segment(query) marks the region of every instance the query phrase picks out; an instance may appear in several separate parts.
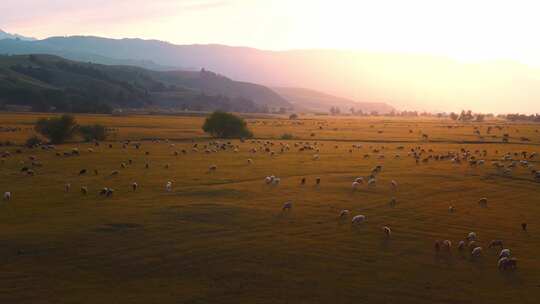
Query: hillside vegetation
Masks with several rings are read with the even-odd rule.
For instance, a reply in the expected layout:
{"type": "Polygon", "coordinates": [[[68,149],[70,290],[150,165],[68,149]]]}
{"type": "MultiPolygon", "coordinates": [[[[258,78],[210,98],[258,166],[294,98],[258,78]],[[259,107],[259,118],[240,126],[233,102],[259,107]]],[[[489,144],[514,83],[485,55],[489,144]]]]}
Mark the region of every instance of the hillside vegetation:
{"type": "Polygon", "coordinates": [[[111,66],[71,61],[51,55],[18,55],[16,56],[0,56],[0,104],[20,105],[31,106],[34,111],[49,111],[106,113],[115,108],[167,107],[192,110],[221,110],[246,112],[265,111],[269,107],[289,107],[288,102],[266,87],[242,82],[237,82],[215,73],[203,70],[198,72],[190,71],[153,71],[131,66],[111,66]]]}

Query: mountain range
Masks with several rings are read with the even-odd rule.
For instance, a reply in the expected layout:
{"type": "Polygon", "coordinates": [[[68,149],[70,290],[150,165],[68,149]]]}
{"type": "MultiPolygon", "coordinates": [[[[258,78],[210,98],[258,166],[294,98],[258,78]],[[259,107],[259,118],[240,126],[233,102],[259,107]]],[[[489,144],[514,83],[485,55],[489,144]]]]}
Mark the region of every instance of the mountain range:
{"type": "MultiPolygon", "coordinates": [[[[309,66],[301,67],[299,71],[291,71],[290,62],[301,62],[300,57],[287,53],[271,52],[241,47],[231,47],[219,45],[177,45],[155,40],[129,39],[113,39],[83,36],[53,37],[41,40],[30,41],[13,39],[0,40],[0,54],[51,54],[75,61],[89,62],[107,65],[118,65],[135,66],[156,71],[198,71],[204,68],[246,83],[276,84],[280,86],[297,87],[304,87],[309,86],[312,75],[308,77],[305,73],[314,73],[318,75],[331,75],[333,71],[322,69],[315,71],[309,66]],[[287,78],[287,74],[296,75],[296,80],[287,82],[278,79],[287,78]]],[[[350,107],[339,104],[345,100],[341,98],[328,98],[333,96],[328,94],[322,99],[313,99],[309,101],[310,106],[301,106],[305,98],[292,94],[290,90],[285,102],[281,102],[281,107],[288,107],[293,103],[296,109],[309,112],[327,112],[331,106],[350,107]]],[[[380,113],[386,113],[394,109],[383,102],[356,102],[354,107],[365,112],[376,111],[380,113]]],[[[275,107],[277,104],[268,104],[268,107],[275,107]]],[[[237,94],[247,98],[254,97],[237,94]]],[[[313,88],[320,88],[315,84],[313,88]]],[[[216,92],[204,92],[211,94],[216,92]]]]}

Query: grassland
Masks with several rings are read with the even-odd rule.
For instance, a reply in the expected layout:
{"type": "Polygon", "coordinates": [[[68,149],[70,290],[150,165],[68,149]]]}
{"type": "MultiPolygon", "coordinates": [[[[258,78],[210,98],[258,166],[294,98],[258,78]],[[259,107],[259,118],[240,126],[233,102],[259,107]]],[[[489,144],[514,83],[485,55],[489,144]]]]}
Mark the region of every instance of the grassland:
{"type": "MultiPolygon", "coordinates": [[[[0,205],[0,303],[536,303],[540,295],[540,187],[526,167],[518,166],[508,176],[489,165],[507,153],[540,152],[540,126],[532,124],[510,124],[500,121],[469,125],[433,119],[306,117],[296,121],[275,117],[252,117],[247,120],[256,137],[273,142],[274,157],[265,152],[249,153],[261,143],[232,141],[239,149],[206,154],[192,151],[192,144],[205,145],[210,139],[201,131],[202,117],[140,116],[117,117],[84,115],[76,117],[79,123],[102,123],[114,130],[111,141],[97,146],[75,142],[55,147],[59,153],[78,147],[82,155],[72,157],[56,156],[54,151],[34,150],[18,147],[1,147],[13,154],[0,165],[0,192],[12,191],[13,199],[0,205]],[[462,149],[487,151],[486,165],[473,167],[444,160],[417,164],[406,152],[417,145],[434,155],[462,149]],[[455,244],[473,230],[478,234],[485,255],[473,260],[468,251],[434,252],[434,240],[451,239],[455,244]],[[487,250],[488,241],[501,238],[519,260],[518,270],[502,272],[497,269],[497,250],[487,250]],[[351,184],[357,176],[367,176],[375,165],[384,165],[375,187],[352,191],[351,184]],[[365,214],[369,221],[357,227],[338,217],[341,209],[349,209],[353,215],[365,214]],[[314,151],[298,152],[293,143],[301,141],[318,142],[320,160],[313,160],[314,151]],[[20,173],[21,166],[29,166],[31,154],[44,165],[35,169],[35,177],[20,173]],[[268,174],[281,177],[280,186],[267,186],[263,180],[268,174]],[[105,186],[116,189],[112,199],[99,196],[97,192],[105,186]],[[120,141],[128,139],[142,142],[141,148],[123,148],[120,141]],[[386,240],[380,228],[385,225],[392,227],[392,237],[386,240]],[[293,200],[292,212],[281,212],[284,201],[293,200]],[[477,200],[488,196],[489,208],[478,207],[477,200]],[[291,145],[291,150],[280,154],[280,143],[291,145]],[[165,192],[165,182],[173,180],[173,192],[165,192]],[[283,133],[293,134],[295,140],[279,140],[283,133]],[[77,190],[84,185],[91,191],[85,197],[77,190]],[[135,193],[129,187],[134,180],[141,186],[135,193]],[[399,182],[398,191],[391,190],[390,180],[399,182]],[[172,142],[151,143],[152,138],[168,139],[172,142]],[[520,223],[528,222],[528,233],[521,230],[520,223]],[[393,207],[387,204],[393,196],[399,202],[393,207]],[[72,191],[64,193],[64,184],[71,183],[72,191]],[[502,135],[509,134],[509,143],[502,144],[502,135]],[[215,173],[207,172],[212,164],[219,166],[215,173]],[[86,176],[77,175],[82,168],[90,170],[86,176]],[[315,186],[315,177],[322,177],[321,186],[315,186]],[[499,126],[488,135],[487,126],[499,126]],[[113,169],[121,172],[116,176],[108,176],[113,169]],[[302,177],[308,178],[305,186],[299,185],[302,177]],[[352,149],[352,144],[362,144],[362,149],[352,149]],[[126,169],[119,164],[133,160],[126,169]],[[455,213],[448,213],[448,206],[455,206],[455,213]],[[482,136],[472,133],[478,127],[482,136]],[[184,149],[188,154],[173,154],[184,149]]],[[[0,126],[21,128],[16,132],[0,132],[0,140],[21,143],[33,133],[32,126],[38,114],[0,114],[0,126]]],[[[539,168],[537,159],[529,162],[539,168]]]]}

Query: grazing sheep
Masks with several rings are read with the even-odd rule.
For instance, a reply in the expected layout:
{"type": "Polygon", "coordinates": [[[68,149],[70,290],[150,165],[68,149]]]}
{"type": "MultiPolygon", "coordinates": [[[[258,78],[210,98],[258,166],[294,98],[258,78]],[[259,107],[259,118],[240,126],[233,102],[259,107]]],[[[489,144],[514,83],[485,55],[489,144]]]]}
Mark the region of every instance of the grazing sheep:
{"type": "Polygon", "coordinates": [[[475,247],[471,252],[471,256],[474,257],[480,257],[482,254],[482,247],[475,247]]]}
{"type": "Polygon", "coordinates": [[[80,192],[84,195],[87,195],[88,193],[88,188],[86,186],[82,186],[80,190],[82,191],[80,192]]]}
{"type": "Polygon", "coordinates": [[[113,193],[114,193],[114,189],[106,187],[104,187],[99,193],[100,196],[112,197],[113,193]]]}
{"type": "Polygon", "coordinates": [[[248,159],[247,162],[249,165],[253,164],[253,160],[252,159],[248,159]]]}
{"type": "Polygon", "coordinates": [[[119,171],[115,170],[111,172],[110,175],[111,176],[115,176],[119,174],[119,171]]]}
{"type": "Polygon", "coordinates": [[[285,210],[290,211],[292,208],[292,204],[294,204],[290,201],[289,201],[285,203],[284,204],[282,208],[282,211],[287,211],[285,210]]]}
{"type": "Polygon", "coordinates": [[[172,183],[173,182],[169,181],[166,183],[166,190],[167,192],[171,192],[172,190],[172,183]]]}
{"type": "Polygon", "coordinates": [[[503,257],[498,260],[498,269],[503,270],[505,270],[508,263],[509,259],[508,257],[503,257]]]}
{"type": "Polygon", "coordinates": [[[267,184],[271,184],[273,182],[274,176],[268,176],[266,177],[265,178],[265,183],[267,184]]]}
{"type": "Polygon", "coordinates": [[[391,230],[388,226],[384,226],[383,228],[382,226],[382,229],[386,237],[389,238],[391,235],[391,230]]]}
{"type": "Polygon", "coordinates": [[[350,213],[350,211],[345,209],[344,211],[343,209],[340,213],[339,217],[342,218],[348,216],[350,213]]]}
{"type": "Polygon", "coordinates": [[[281,180],[281,179],[276,177],[272,180],[272,184],[275,185],[279,185],[281,180]]]}
{"type": "Polygon", "coordinates": [[[360,184],[363,184],[364,182],[364,178],[363,177],[359,177],[355,179],[355,183],[356,182],[360,184]]]}
{"type": "Polygon", "coordinates": [[[368,181],[368,186],[375,186],[376,182],[376,179],[374,178],[370,178],[368,181]]]}
{"type": "Polygon", "coordinates": [[[352,189],[355,190],[361,185],[357,182],[355,180],[352,184],[352,189]]]}
{"type": "Polygon", "coordinates": [[[465,241],[461,240],[458,244],[457,248],[458,248],[459,251],[462,251],[464,249],[465,245],[465,241]]]}
{"type": "Polygon", "coordinates": [[[138,187],[138,183],[137,182],[133,182],[131,186],[132,186],[133,193],[134,192],[136,191],[138,187]]]}
{"type": "Polygon", "coordinates": [[[5,192],[3,195],[3,200],[6,201],[10,201],[12,197],[12,193],[10,192],[5,192]]]}
{"type": "Polygon", "coordinates": [[[481,198],[478,202],[478,204],[482,207],[487,207],[488,203],[487,198],[481,198]]]}
{"type": "Polygon", "coordinates": [[[511,253],[510,249],[502,249],[499,254],[499,258],[505,257],[509,258],[511,257],[511,253]]]}
{"type": "Polygon", "coordinates": [[[362,223],[366,221],[366,217],[363,215],[357,215],[352,218],[352,223],[354,224],[358,224],[362,223]]]}
{"type": "Polygon", "coordinates": [[[477,240],[477,234],[474,232],[470,232],[467,237],[468,242],[469,241],[473,241],[477,240]]]}
{"type": "Polygon", "coordinates": [[[68,183],[66,184],[65,185],[65,191],[66,193],[70,191],[71,186],[72,185],[68,183]]]}
{"type": "Polygon", "coordinates": [[[391,186],[393,190],[397,190],[398,185],[396,181],[394,180],[391,181],[391,186]]]}
{"type": "Polygon", "coordinates": [[[80,169],[79,176],[84,175],[88,172],[87,171],[86,169],[82,169],[81,171],[80,169]]]}
{"type": "Polygon", "coordinates": [[[450,251],[452,246],[452,242],[449,240],[444,240],[442,243],[442,247],[446,249],[448,251],[450,251]]]}
{"type": "Polygon", "coordinates": [[[493,247],[498,246],[502,248],[503,246],[503,241],[501,240],[492,240],[489,245],[488,248],[492,248],[493,247]]]}
{"type": "Polygon", "coordinates": [[[99,195],[102,196],[107,194],[105,193],[107,193],[109,189],[106,187],[104,187],[104,188],[100,190],[99,195]]]}

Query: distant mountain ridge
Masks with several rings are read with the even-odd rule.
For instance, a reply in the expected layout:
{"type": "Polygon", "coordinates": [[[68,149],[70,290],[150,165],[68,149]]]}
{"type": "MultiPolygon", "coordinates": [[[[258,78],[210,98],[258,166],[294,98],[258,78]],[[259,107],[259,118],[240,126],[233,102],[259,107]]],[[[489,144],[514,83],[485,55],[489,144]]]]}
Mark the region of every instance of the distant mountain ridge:
{"type": "Polygon", "coordinates": [[[14,34],[8,33],[0,29],[0,40],[5,39],[17,39],[21,40],[32,41],[36,40],[36,38],[28,37],[23,36],[18,34],[14,34]]]}
{"type": "Polygon", "coordinates": [[[207,69],[239,81],[257,83],[272,87],[303,87],[361,102],[386,102],[399,109],[426,111],[457,111],[461,109],[469,109],[471,104],[477,105],[472,111],[521,112],[531,113],[540,111],[540,103],[535,102],[540,98],[540,69],[510,61],[489,61],[473,63],[435,56],[398,53],[368,52],[349,50],[309,50],[269,51],[243,47],[233,47],[221,45],[178,45],[156,40],[128,39],[115,39],[81,36],[55,37],[36,41],[0,40],[0,54],[30,54],[34,53],[55,54],[69,59],[106,64],[129,64],[156,70],[168,70],[172,69],[193,70],[207,69]]]}
{"type": "Polygon", "coordinates": [[[377,112],[379,114],[386,114],[396,110],[393,107],[385,103],[371,102],[356,102],[352,100],[324,93],[309,89],[301,88],[279,87],[271,88],[290,102],[294,106],[296,111],[327,113],[331,107],[339,107],[342,113],[351,113],[351,111],[367,113],[377,112]]]}

